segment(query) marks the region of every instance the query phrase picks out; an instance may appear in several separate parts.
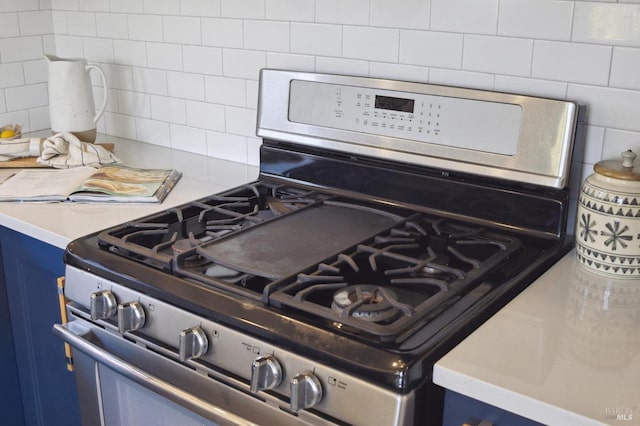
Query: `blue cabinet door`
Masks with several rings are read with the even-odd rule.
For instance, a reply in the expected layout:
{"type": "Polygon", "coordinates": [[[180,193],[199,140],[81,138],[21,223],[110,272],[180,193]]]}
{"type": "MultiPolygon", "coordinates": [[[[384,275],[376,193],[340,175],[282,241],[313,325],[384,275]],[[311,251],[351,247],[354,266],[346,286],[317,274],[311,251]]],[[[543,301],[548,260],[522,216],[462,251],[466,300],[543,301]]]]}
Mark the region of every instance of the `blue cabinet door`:
{"type": "Polygon", "coordinates": [[[52,333],[52,324],[60,322],[60,314],[56,279],[64,274],[63,250],[6,228],[0,227],[0,246],[6,291],[15,351],[15,358],[19,381],[19,389],[14,390],[21,395],[24,417],[24,423],[29,426],[34,425],[80,425],[80,419],[74,375],[66,369],[66,361],[63,342],[52,333]]]}
{"type": "Polygon", "coordinates": [[[481,424],[483,421],[494,426],[544,426],[534,421],[479,401],[449,390],[445,392],[445,402],[443,426],[459,426],[464,424],[475,425],[481,424]]]}

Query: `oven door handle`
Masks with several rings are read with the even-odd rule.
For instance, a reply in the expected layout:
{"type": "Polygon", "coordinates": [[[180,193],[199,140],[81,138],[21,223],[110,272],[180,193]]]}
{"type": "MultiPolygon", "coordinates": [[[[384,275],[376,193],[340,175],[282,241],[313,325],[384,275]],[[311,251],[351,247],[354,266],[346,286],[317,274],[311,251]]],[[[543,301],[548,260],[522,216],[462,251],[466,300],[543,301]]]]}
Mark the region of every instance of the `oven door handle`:
{"type": "Polygon", "coordinates": [[[257,426],[257,424],[249,421],[230,412],[199,399],[179,388],[126,362],[87,340],[82,336],[91,332],[91,326],[80,324],[77,319],[66,324],[54,324],[53,332],[78,350],[83,352],[95,360],[109,367],[118,373],[152,391],[168,399],[221,425],[244,426],[257,426]]]}

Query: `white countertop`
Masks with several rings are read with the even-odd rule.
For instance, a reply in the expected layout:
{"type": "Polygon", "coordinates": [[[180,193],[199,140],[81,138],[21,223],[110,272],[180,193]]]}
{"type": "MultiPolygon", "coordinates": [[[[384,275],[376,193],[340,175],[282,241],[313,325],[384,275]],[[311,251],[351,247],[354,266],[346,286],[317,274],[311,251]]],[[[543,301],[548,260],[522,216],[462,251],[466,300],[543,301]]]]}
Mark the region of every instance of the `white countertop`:
{"type": "Polygon", "coordinates": [[[548,425],[640,425],[640,292],[640,283],[636,280],[610,280],[595,274],[578,264],[573,250],[517,297],[436,364],[434,370],[434,382],[441,386],[467,396],[548,425]]]}
{"type": "Polygon", "coordinates": [[[114,203],[34,203],[4,202],[0,203],[0,225],[33,237],[60,248],[65,248],[68,243],[78,237],[186,202],[212,194],[255,180],[258,174],[258,167],[232,162],[115,137],[99,135],[97,142],[107,142],[115,144],[114,154],[128,166],[152,168],[174,168],[182,172],[183,176],[165,200],[161,203],[118,204],[114,203]]]}

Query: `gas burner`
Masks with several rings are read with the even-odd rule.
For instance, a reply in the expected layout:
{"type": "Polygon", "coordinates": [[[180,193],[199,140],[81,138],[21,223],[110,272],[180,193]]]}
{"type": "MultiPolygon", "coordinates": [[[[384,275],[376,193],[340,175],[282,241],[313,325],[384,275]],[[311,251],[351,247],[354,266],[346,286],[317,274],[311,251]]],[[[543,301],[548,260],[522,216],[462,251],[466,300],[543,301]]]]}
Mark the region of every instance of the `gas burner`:
{"type": "Polygon", "coordinates": [[[522,246],[520,241],[509,236],[490,232],[484,228],[423,215],[415,217],[356,246],[351,251],[337,255],[333,261],[319,264],[315,271],[298,274],[294,281],[284,285],[270,296],[270,301],[315,315],[328,321],[329,325],[347,333],[388,342],[404,339],[411,335],[411,329],[434,318],[442,311],[478,286],[483,278],[522,246]]]}
{"type": "Polygon", "coordinates": [[[355,285],[346,287],[335,292],[333,296],[333,302],[331,306],[341,317],[346,317],[350,316],[368,321],[381,322],[391,319],[401,314],[401,311],[411,311],[411,308],[398,302],[396,294],[390,289],[373,285],[355,285]]]}

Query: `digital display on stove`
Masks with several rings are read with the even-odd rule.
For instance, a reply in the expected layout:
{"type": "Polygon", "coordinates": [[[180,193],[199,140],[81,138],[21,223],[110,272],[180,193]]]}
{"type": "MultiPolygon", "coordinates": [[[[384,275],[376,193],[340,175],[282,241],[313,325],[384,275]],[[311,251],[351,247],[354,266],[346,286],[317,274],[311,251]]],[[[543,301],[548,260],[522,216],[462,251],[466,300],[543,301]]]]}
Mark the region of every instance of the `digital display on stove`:
{"type": "Polygon", "coordinates": [[[401,98],[385,96],[375,95],[375,108],[389,110],[412,113],[414,112],[414,108],[415,100],[413,99],[401,98]]]}

